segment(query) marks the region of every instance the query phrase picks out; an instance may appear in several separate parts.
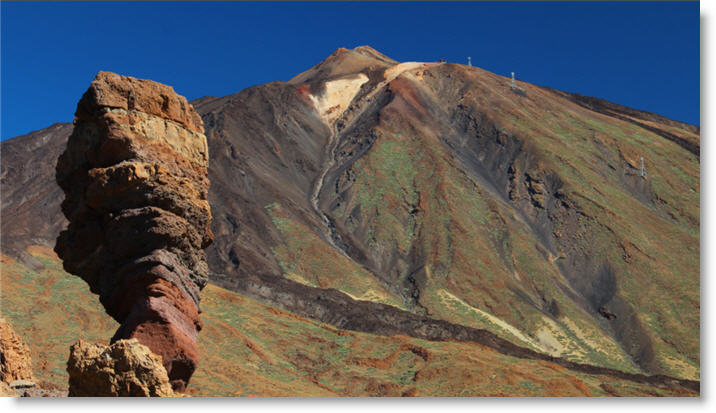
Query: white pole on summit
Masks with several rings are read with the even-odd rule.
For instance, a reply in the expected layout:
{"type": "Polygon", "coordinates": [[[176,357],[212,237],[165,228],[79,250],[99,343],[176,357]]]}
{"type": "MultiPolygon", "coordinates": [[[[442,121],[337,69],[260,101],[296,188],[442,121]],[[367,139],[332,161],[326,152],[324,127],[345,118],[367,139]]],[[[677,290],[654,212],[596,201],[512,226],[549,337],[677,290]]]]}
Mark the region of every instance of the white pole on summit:
{"type": "Polygon", "coordinates": [[[516,88],[515,81],[515,73],[513,72],[511,72],[511,88],[516,88]]]}
{"type": "Polygon", "coordinates": [[[472,57],[468,56],[468,66],[472,66],[471,63],[471,58],[472,57]]]}
{"type": "Polygon", "coordinates": [[[640,157],[641,167],[640,176],[642,177],[646,176],[645,175],[644,158],[642,157],[640,157]]]}

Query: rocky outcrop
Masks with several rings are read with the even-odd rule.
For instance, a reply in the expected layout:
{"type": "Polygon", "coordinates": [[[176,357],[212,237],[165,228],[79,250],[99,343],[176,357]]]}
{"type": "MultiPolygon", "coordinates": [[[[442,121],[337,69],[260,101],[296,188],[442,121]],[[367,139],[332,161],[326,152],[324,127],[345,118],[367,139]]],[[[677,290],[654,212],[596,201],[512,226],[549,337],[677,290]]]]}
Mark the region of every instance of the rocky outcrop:
{"type": "Polygon", "coordinates": [[[150,351],[148,347],[139,343],[135,338],[130,340],[120,340],[109,346],[105,346],[89,343],[81,340],[71,346],[67,369],[69,376],[69,397],[105,397],[116,396],[143,397],[169,397],[174,396],[166,370],[162,364],[162,359],[150,351]]]}
{"type": "Polygon", "coordinates": [[[29,348],[20,338],[15,332],[11,325],[5,319],[0,319],[0,382],[10,383],[18,381],[34,381],[32,370],[32,362],[29,348]]]}
{"type": "Polygon", "coordinates": [[[183,96],[177,95],[171,87],[150,81],[100,71],[78,104],[73,132],[56,166],[56,180],[65,193],[62,209],[70,224],[59,236],[55,250],[63,260],[65,270],[84,279],[112,317],[121,324],[112,341],[134,337],[161,356],[174,390],[183,391],[198,363],[196,341],[201,325],[199,314],[200,291],[208,281],[208,267],[203,249],[212,244],[211,215],[208,200],[208,149],[201,118],[183,96]]]}

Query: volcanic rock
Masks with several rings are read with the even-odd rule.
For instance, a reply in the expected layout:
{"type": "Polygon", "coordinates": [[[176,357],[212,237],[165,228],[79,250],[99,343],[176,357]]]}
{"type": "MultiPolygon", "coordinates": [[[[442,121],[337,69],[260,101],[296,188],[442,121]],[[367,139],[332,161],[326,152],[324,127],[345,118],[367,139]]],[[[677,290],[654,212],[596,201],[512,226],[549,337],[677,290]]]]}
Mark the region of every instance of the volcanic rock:
{"type": "Polygon", "coordinates": [[[109,315],[121,324],[111,341],[135,337],[161,357],[175,391],[183,391],[197,365],[198,357],[196,342],[201,325],[199,314],[200,291],[208,281],[208,267],[203,249],[212,244],[211,215],[208,200],[208,149],[201,118],[190,104],[167,85],[100,71],[77,106],[74,130],[56,166],[56,180],[65,193],[62,209],[70,224],[59,236],[55,250],[62,259],[65,270],[81,277],[99,297],[109,315]]]}
{"type": "Polygon", "coordinates": [[[67,369],[70,376],[69,381],[69,396],[82,397],[105,397],[116,396],[153,397],[170,397],[174,395],[166,370],[162,364],[162,358],[151,352],[147,346],[141,344],[135,339],[129,340],[119,340],[109,346],[105,346],[89,343],[81,340],[71,346],[67,369]]]}
{"type": "Polygon", "coordinates": [[[0,319],[0,381],[8,383],[19,381],[21,380],[30,382],[34,381],[32,370],[32,363],[29,348],[20,338],[9,323],[3,319],[0,319]]]}
{"type": "Polygon", "coordinates": [[[6,382],[2,381],[0,381],[0,397],[19,397],[19,396],[6,382]]]}
{"type": "Polygon", "coordinates": [[[28,389],[37,387],[35,383],[33,381],[27,380],[15,380],[9,383],[9,384],[11,388],[16,389],[28,389]]]}

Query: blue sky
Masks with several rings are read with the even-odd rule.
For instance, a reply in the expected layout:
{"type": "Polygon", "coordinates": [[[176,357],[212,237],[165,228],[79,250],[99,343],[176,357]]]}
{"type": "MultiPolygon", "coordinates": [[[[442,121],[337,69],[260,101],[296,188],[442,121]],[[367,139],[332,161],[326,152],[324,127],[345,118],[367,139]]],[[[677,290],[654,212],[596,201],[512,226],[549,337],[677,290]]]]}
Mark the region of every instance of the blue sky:
{"type": "Polygon", "coordinates": [[[225,96],[257,84],[278,80],[287,80],[325,58],[337,48],[369,45],[397,60],[433,61],[441,58],[464,64],[471,55],[473,65],[504,75],[514,70],[520,80],[596,97],[699,125],[699,2],[572,3],[568,2],[489,3],[485,2],[425,3],[321,3],[167,2],[38,3],[2,2],[1,6],[1,48],[2,140],[72,119],[77,102],[99,69],[167,83],[190,100],[206,95],[225,96]]]}

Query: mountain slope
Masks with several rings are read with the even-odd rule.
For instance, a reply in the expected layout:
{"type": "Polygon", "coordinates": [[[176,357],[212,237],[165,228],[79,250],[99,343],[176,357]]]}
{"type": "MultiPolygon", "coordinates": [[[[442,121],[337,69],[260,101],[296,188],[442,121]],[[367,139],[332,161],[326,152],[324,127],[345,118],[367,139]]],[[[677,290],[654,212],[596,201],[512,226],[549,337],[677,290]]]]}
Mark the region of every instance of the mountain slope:
{"type": "Polygon", "coordinates": [[[0,187],[1,201],[0,242],[3,253],[21,257],[31,264],[34,258],[26,253],[25,247],[32,244],[39,244],[54,247],[56,237],[67,222],[59,209],[63,196],[62,190],[54,182],[55,167],[57,159],[66,146],[67,139],[72,131],[72,124],[57,123],[47,128],[0,143],[0,187]]]}
{"type": "MultiPolygon", "coordinates": [[[[316,181],[310,196],[317,194],[319,210],[310,218],[303,197],[273,201],[264,207],[282,238],[270,241],[272,256],[279,261],[280,275],[312,288],[335,288],[357,298],[379,302],[457,324],[488,329],[509,340],[538,351],[582,362],[628,370],[698,377],[698,234],[699,164],[694,152],[663,136],[671,130],[698,147],[697,129],[602,103],[612,115],[587,109],[572,96],[521,83],[522,91],[512,91],[507,80],[476,68],[447,64],[400,64],[384,69],[383,76],[376,76],[383,61],[366,61],[365,50],[340,50],[303,76],[279,87],[307,96],[303,103],[314,110],[329,130],[321,171],[305,173],[316,181]],[[646,157],[647,177],[638,176],[640,156],[646,157]],[[648,129],[626,121],[627,117],[652,124],[648,129]],[[324,228],[316,228],[316,217],[325,221],[324,228]],[[336,75],[317,79],[314,73],[336,75]]],[[[243,269],[239,264],[237,280],[267,271],[243,269]]],[[[249,141],[240,130],[226,131],[229,140],[249,141]]],[[[321,318],[319,312],[303,309],[306,314],[344,326],[351,322],[321,318]]],[[[299,287],[283,282],[280,292],[298,295],[299,287]]],[[[278,145],[276,152],[291,152],[291,146],[278,145]]],[[[268,276],[255,281],[267,288],[268,276]]],[[[242,99],[243,91],[229,99],[242,99]]],[[[301,306],[282,303],[294,310],[301,306]]]]}
{"type": "MultiPolygon", "coordinates": [[[[324,205],[331,207],[348,232],[363,241],[362,247],[375,269],[385,275],[393,273],[392,282],[400,282],[402,277],[417,280],[403,285],[417,290],[418,303],[430,313],[465,325],[485,312],[523,331],[545,351],[550,350],[600,365],[600,353],[605,352],[624,369],[632,362],[643,371],[693,373],[698,363],[698,158],[654,133],[617,119],[586,111],[542,89],[521,83],[526,93],[512,93],[506,80],[478,69],[455,65],[443,65],[402,75],[387,86],[391,101],[379,110],[372,134],[379,135],[370,151],[359,158],[348,156],[328,187],[336,189],[324,205]],[[649,167],[646,180],[636,174],[639,154],[646,157],[649,167]],[[617,319],[607,321],[598,312],[603,307],[617,319]],[[450,303],[467,308],[468,315],[456,313],[450,303]]],[[[347,129],[343,134],[358,139],[366,133],[347,129]]],[[[365,129],[369,119],[354,122],[365,129]]],[[[354,151],[349,144],[341,153],[354,151]]]]}
{"type": "MultiPolygon", "coordinates": [[[[324,61],[289,81],[257,86],[223,98],[204,98],[193,102],[204,121],[210,148],[211,201],[216,239],[208,254],[213,282],[275,306],[347,329],[430,338],[466,339],[468,329],[484,329],[523,348],[575,362],[627,371],[699,379],[699,128],[606,102],[518,82],[519,89],[510,89],[509,80],[474,67],[450,64],[397,63],[366,46],[351,50],[340,49],[324,61]],[[640,156],[645,158],[646,177],[639,176],[640,156]]],[[[6,170],[40,161],[54,165],[50,147],[37,161],[31,151],[8,159],[3,141],[3,251],[23,252],[30,239],[6,237],[22,225],[19,220],[6,220],[5,192],[18,194],[20,181],[5,178],[6,170]]],[[[32,237],[53,246],[55,226],[38,229],[32,237]]],[[[40,167],[35,178],[54,188],[52,175],[40,167]]],[[[38,207],[17,196],[16,208],[34,212],[38,207]]],[[[60,210],[50,201],[44,213],[60,210]]],[[[58,143],[63,140],[63,131],[53,131],[58,143]]],[[[47,220],[60,225],[60,217],[47,220]]]]}
{"type": "MultiPolygon", "coordinates": [[[[200,363],[188,388],[191,396],[529,396],[555,395],[566,396],[693,396],[699,393],[676,382],[637,382],[609,375],[577,373],[549,362],[510,357],[478,344],[421,340],[403,336],[386,337],[342,330],[267,306],[245,296],[209,284],[203,294],[203,329],[199,338],[200,363]]],[[[40,264],[36,271],[3,254],[0,258],[3,270],[0,289],[3,293],[1,313],[10,321],[24,341],[30,343],[35,376],[43,389],[67,390],[66,364],[69,347],[78,337],[100,343],[106,340],[118,325],[109,318],[82,280],[65,272],[54,251],[42,246],[31,246],[25,251],[40,264]]]]}

